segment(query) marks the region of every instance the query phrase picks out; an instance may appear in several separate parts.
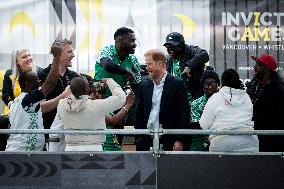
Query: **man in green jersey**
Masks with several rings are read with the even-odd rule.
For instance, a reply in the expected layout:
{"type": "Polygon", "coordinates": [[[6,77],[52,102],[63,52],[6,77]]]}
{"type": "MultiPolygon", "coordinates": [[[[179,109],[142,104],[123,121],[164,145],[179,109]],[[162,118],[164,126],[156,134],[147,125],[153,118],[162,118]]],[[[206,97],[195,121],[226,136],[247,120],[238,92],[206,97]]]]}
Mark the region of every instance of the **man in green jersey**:
{"type": "MultiPolygon", "coordinates": [[[[104,78],[113,78],[121,87],[125,87],[130,80],[131,87],[135,92],[142,80],[140,72],[140,66],[137,58],[134,54],[136,46],[137,46],[135,42],[136,40],[135,36],[134,31],[128,28],[123,27],[118,29],[117,29],[114,35],[115,44],[106,46],[100,50],[95,66],[95,79],[100,80],[104,78]]],[[[109,92],[107,90],[105,96],[109,96],[109,92]]]]}

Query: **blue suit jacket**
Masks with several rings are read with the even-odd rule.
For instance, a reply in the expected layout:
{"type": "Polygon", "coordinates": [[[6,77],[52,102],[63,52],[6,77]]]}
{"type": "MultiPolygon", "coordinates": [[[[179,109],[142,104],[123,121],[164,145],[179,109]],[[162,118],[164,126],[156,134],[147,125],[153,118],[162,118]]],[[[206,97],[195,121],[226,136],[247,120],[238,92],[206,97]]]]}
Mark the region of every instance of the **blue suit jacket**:
{"type": "MultiPolygon", "coordinates": [[[[168,74],[166,77],[161,98],[160,110],[159,117],[159,121],[164,129],[184,129],[189,128],[190,117],[189,104],[187,97],[188,92],[184,81],[168,74]]],[[[152,80],[148,79],[141,84],[140,93],[138,98],[138,102],[136,108],[136,121],[135,128],[140,129],[146,129],[148,121],[152,106],[152,99],[154,84],[152,80]]],[[[182,141],[183,137],[180,136],[168,135],[162,137],[161,142],[165,145],[172,146],[176,140],[182,141]]]]}

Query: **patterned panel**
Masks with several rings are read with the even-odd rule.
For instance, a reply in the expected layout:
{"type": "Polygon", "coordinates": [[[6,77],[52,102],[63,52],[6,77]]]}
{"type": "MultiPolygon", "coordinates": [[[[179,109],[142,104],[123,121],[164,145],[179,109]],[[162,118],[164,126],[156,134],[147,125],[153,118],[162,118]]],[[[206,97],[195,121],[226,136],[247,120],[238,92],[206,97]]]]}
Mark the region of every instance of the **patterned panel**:
{"type": "Polygon", "coordinates": [[[88,154],[86,155],[64,155],[64,161],[62,161],[64,168],[62,166],[62,174],[65,181],[64,186],[76,185],[77,187],[86,186],[110,188],[129,188],[155,188],[156,184],[156,168],[155,158],[150,154],[88,154]],[[74,170],[66,166],[68,164],[70,167],[72,163],[74,170]],[[81,173],[76,175],[76,172],[81,173]],[[69,160],[75,160],[75,162],[71,161],[69,160]]]}
{"type": "Polygon", "coordinates": [[[30,155],[30,156],[23,154],[1,154],[0,159],[0,188],[7,188],[7,186],[11,186],[16,189],[19,188],[51,188],[64,188],[73,189],[90,187],[93,188],[102,188],[106,189],[110,188],[121,189],[129,188],[152,189],[156,188],[156,159],[150,154],[95,154],[66,154],[58,155],[52,154],[30,155]]]}
{"type": "Polygon", "coordinates": [[[60,159],[60,155],[31,155],[31,156],[15,154],[14,155],[10,154],[0,155],[0,180],[1,186],[19,186],[23,185],[28,186],[39,186],[37,185],[46,186],[55,186],[60,184],[61,176],[60,159]]]}

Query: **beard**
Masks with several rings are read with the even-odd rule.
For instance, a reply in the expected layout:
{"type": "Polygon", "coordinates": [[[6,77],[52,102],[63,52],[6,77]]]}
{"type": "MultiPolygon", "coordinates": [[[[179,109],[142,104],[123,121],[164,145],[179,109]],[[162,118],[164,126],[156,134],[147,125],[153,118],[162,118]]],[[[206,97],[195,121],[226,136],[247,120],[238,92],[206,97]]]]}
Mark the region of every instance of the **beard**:
{"type": "Polygon", "coordinates": [[[264,77],[264,73],[260,72],[256,72],[254,76],[256,79],[262,80],[264,77]]]}
{"type": "Polygon", "coordinates": [[[129,47],[125,47],[124,51],[128,53],[126,54],[134,54],[135,52],[135,48],[137,47],[133,46],[127,46],[129,47]]]}

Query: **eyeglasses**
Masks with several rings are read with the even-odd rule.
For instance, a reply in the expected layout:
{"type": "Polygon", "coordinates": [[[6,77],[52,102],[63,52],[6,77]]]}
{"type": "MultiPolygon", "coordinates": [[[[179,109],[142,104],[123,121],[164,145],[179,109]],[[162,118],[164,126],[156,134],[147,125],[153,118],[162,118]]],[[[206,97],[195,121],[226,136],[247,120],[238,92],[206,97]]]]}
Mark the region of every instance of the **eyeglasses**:
{"type": "Polygon", "coordinates": [[[218,82],[214,81],[212,82],[204,83],[203,86],[204,89],[208,89],[210,86],[213,87],[218,87],[218,82]]]}

